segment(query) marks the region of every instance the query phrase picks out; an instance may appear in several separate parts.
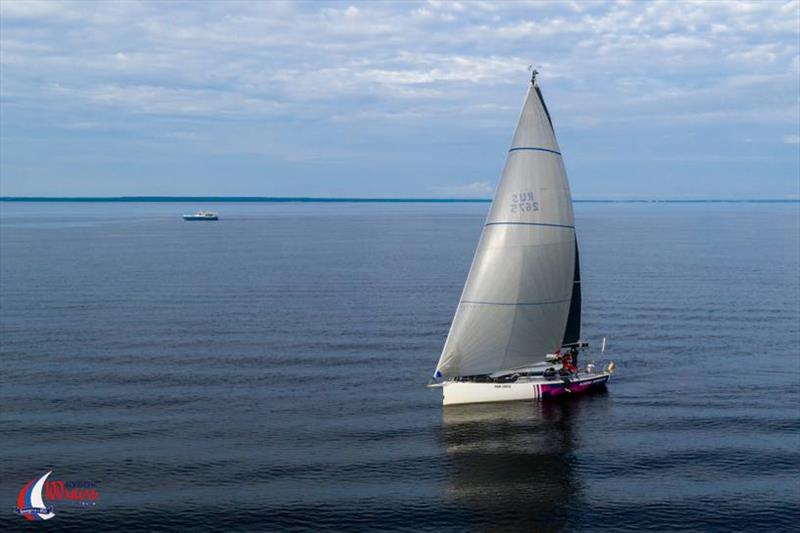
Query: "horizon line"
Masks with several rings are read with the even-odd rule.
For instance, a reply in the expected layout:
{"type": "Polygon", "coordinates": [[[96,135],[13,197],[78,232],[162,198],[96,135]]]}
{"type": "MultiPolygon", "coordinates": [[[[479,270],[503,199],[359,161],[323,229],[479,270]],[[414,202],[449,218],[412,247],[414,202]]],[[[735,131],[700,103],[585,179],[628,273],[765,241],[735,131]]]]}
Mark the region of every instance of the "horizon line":
{"type": "MultiPolygon", "coordinates": [[[[178,202],[200,201],[214,203],[233,202],[248,202],[279,203],[302,202],[337,203],[490,203],[492,198],[472,198],[386,197],[311,197],[289,196],[109,196],[105,197],[79,196],[50,197],[46,196],[0,196],[0,201],[5,202],[178,202]]],[[[694,199],[668,198],[653,198],[619,199],[609,198],[607,199],[572,199],[573,203],[800,203],[800,198],[768,198],[764,199],[748,198],[698,198],[694,199]]]]}

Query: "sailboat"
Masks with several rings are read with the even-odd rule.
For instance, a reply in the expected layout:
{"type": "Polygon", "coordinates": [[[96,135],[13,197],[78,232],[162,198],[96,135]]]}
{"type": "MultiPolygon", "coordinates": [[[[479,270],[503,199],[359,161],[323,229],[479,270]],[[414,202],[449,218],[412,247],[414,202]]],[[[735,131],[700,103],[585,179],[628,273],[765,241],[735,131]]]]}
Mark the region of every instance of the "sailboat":
{"type": "Polygon", "coordinates": [[[569,187],[560,149],[556,140],[551,118],[543,98],[534,69],[522,111],[456,312],[430,386],[443,389],[443,405],[485,402],[544,399],[580,393],[606,386],[614,370],[614,362],[599,370],[593,363],[578,368],[577,355],[589,345],[580,339],[581,313],[581,293],[579,256],[569,187]]]}

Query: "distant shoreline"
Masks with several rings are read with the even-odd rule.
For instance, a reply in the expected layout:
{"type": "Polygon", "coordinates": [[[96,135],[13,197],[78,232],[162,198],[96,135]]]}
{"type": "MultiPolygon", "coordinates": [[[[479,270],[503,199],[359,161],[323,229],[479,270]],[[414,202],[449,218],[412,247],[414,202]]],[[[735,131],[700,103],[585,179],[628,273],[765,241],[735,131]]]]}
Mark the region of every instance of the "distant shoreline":
{"type": "MultiPolygon", "coordinates": [[[[375,198],[341,197],[253,197],[237,196],[233,197],[211,196],[122,196],[118,197],[0,197],[0,202],[93,202],[98,203],[131,202],[151,203],[162,202],[244,203],[248,202],[253,203],[488,203],[492,200],[488,198],[375,198]]],[[[574,199],[573,203],[800,203],[800,199],[710,199],[574,199]]]]}

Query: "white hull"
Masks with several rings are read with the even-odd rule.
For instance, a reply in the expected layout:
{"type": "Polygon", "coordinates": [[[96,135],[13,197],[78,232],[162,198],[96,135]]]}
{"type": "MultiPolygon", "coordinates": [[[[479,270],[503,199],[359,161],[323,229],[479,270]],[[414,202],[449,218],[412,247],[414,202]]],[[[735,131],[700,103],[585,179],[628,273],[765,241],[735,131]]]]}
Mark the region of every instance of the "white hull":
{"type": "Polygon", "coordinates": [[[583,393],[593,388],[605,386],[611,374],[606,371],[596,373],[581,373],[566,383],[561,379],[523,378],[511,383],[482,383],[449,381],[442,383],[441,387],[443,392],[443,405],[512,401],[533,400],[583,393]]]}
{"type": "Polygon", "coordinates": [[[481,383],[459,382],[447,382],[442,385],[443,397],[443,405],[454,405],[459,404],[527,400],[532,400],[540,397],[536,389],[529,382],[521,383],[481,383]]]}

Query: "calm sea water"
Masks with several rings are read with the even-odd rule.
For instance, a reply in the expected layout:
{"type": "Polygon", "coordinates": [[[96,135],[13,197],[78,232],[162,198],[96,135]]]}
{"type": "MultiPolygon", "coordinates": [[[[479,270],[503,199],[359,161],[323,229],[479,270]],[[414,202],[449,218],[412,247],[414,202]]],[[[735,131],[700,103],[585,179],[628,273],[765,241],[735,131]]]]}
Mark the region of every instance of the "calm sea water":
{"type": "Polygon", "coordinates": [[[576,204],[576,220],[582,252],[585,337],[596,344],[605,335],[619,370],[607,392],[562,403],[520,403],[442,408],[440,391],[425,388],[448,330],[488,204],[220,204],[216,205],[0,203],[0,529],[33,531],[43,525],[65,531],[239,530],[322,529],[652,531],[679,530],[791,530],[800,522],[800,204],[649,205],[576,204]],[[93,509],[54,502],[56,517],[45,524],[28,524],[13,512],[20,487],[51,469],[54,479],[96,481],[101,499],[93,509]],[[180,214],[208,206],[222,212],[219,223],[185,223],[180,214]]]}

